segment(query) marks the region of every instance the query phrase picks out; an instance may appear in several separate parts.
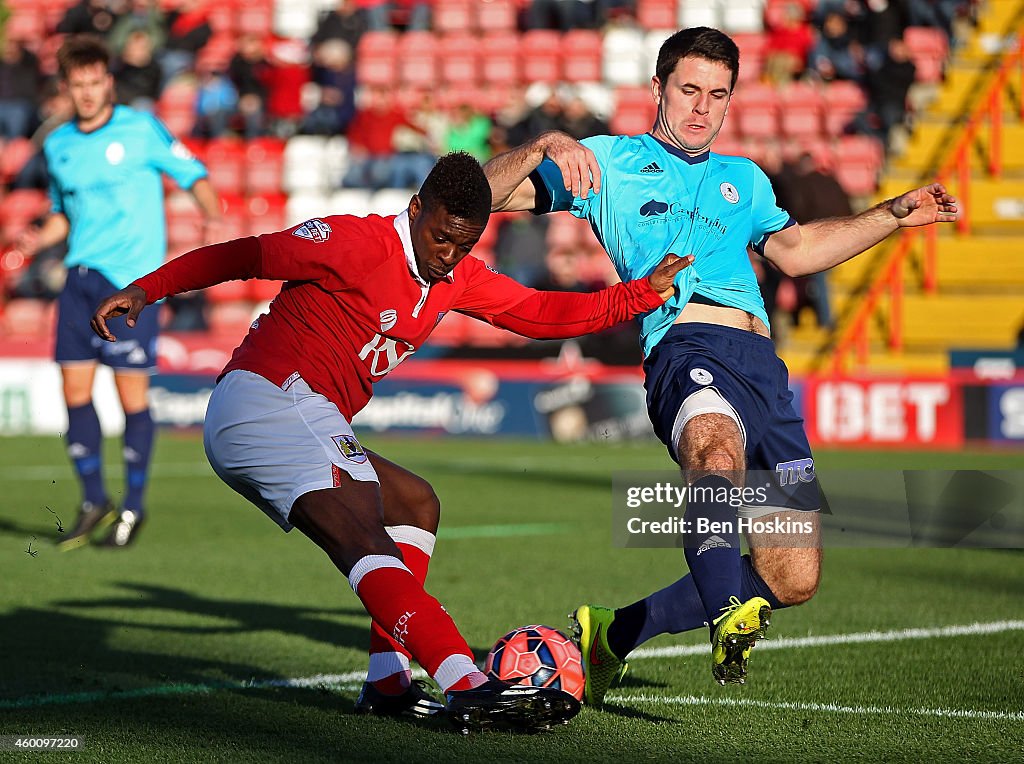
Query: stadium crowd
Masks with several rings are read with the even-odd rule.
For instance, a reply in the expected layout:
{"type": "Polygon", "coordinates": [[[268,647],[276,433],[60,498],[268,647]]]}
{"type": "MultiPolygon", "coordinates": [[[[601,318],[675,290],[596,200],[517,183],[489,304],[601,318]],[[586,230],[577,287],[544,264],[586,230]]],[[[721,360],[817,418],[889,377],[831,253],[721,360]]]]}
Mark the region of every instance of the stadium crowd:
{"type": "MultiPolygon", "coordinates": [[[[483,161],[546,130],[559,129],[577,137],[648,129],[653,112],[646,86],[622,87],[609,72],[609,38],[638,39],[648,29],[686,19],[681,3],[644,0],[507,0],[506,39],[522,41],[517,72],[494,84],[471,71],[463,88],[439,68],[430,79],[414,81],[417,45],[438,46],[438,59],[458,52],[447,0],[340,0],[304,23],[305,37],[284,36],[287,17],[268,0],[246,4],[200,0],[80,0],[76,3],[0,0],[7,5],[0,60],[0,195],[0,246],[10,242],[29,220],[10,191],[47,188],[46,169],[39,150],[46,135],[70,116],[69,103],[56,84],[55,52],[64,35],[85,32],[104,38],[114,54],[118,101],[158,115],[176,135],[189,136],[194,151],[233,140],[283,142],[298,136],[345,136],[345,158],[329,182],[332,189],[415,189],[439,155],[463,149],[483,161]],[[570,34],[592,34],[581,42],[605,47],[604,82],[567,82],[554,76],[530,83],[525,39],[554,41],[571,58],[570,34]],[[391,47],[385,55],[413,60],[374,71],[381,45],[391,47]]],[[[743,55],[737,106],[715,148],[719,153],[743,152],[762,164],[798,220],[820,212],[792,198],[793,177],[837,178],[827,197],[859,196],[872,191],[891,129],[908,121],[907,94],[914,82],[936,82],[960,24],[971,18],[974,3],[963,0],[773,0],[755,4],[757,31],[735,34],[743,55]],[[814,93],[813,127],[802,127],[790,105],[814,93]]],[[[577,227],[510,215],[483,249],[504,270],[528,283],[584,291],[615,278],[592,235],[577,227]]],[[[60,289],[62,251],[58,248],[27,263],[0,262],[6,296],[51,297],[60,289]]],[[[766,299],[795,318],[808,305],[821,325],[831,325],[824,280],[794,286],[765,271],[766,299]]],[[[315,13],[315,3],[293,6],[291,13],[315,13]]],[[[690,2],[684,11],[697,14],[703,3],[690,2]]],[[[194,314],[181,325],[205,326],[194,314]]],[[[557,72],[570,76],[567,63],[557,72]]]]}

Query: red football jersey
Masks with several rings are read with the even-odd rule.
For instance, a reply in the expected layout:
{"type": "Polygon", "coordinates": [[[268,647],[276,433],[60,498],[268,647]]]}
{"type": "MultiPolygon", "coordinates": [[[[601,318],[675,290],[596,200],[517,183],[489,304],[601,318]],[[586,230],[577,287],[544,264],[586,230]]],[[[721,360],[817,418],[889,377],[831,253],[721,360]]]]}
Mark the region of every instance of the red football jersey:
{"type": "Polygon", "coordinates": [[[447,311],[455,310],[526,336],[541,339],[572,337],[601,330],[664,304],[645,278],[589,294],[539,292],[491,270],[471,255],[464,258],[444,281],[429,284],[418,275],[406,213],[396,217],[335,216],[312,220],[287,230],[198,249],[172,261],[134,283],[146,290],[147,304],[173,294],[233,279],[264,278],[286,282],[266,313],[256,320],[222,373],[237,369],[250,370],[281,386],[297,373],[315,390],[328,397],[349,420],[366,405],[372,394],[372,385],[418,349],[447,311]]]}

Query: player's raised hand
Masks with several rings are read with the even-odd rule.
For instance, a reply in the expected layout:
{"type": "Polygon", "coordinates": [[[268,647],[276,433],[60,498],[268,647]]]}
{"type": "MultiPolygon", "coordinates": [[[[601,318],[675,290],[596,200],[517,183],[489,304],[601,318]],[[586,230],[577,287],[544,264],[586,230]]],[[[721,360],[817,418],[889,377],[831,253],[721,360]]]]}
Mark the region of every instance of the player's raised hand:
{"type": "Polygon", "coordinates": [[[666,301],[674,295],[674,279],[679,272],[693,263],[694,258],[691,254],[683,257],[668,253],[648,278],[652,288],[666,301]]]}
{"type": "Polygon", "coordinates": [[[564,187],[576,197],[586,198],[591,188],[595,194],[600,193],[601,181],[601,172],[595,156],[592,151],[567,134],[559,131],[550,131],[539,136],[537,140],[546,157],[552,160],[562,172],[564,187]]]}
{"type": "Polygon", "coordinates": [[[115,293],[103,300],[96,310],[90,324],[93,330],[98,336],[107,341],[112,342],[117,340],[106,325],[107,319],[127,314],[126,322],[129,327],[134,327],[141,311],[146,306],[146,292],[141,288],[134,285],[129,286],[115,293]]]}
{"type": "Polygon", "coordinates": [[[926,225],[938,222],[954,222],[959,219],[961,212],[956,199],[946,191],[945,187],[940,182],[912,190],[893,200],[889,208],[900,227],[910,227],[926,225]]]}

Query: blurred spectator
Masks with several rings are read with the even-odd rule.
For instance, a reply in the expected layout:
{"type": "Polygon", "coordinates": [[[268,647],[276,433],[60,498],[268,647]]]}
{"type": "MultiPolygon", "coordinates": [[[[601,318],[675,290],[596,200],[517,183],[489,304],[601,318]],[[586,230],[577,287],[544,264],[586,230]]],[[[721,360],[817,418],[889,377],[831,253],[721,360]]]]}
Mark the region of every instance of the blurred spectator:
{"type": "Polygon", "coordinates": [[[597,21],[594,0],[531,0],[526,11],[526,26],[530,29],[558,29],[562,31],[568,31],[572,29],[587,29],[595,27],[597,21]]]}
{"type": "Polygon", "coordinates": [[[212,28],[209,22],[209,13],[206,0],[178,0],[177,7],[167,13],[166,20],[167,35],[165,45],[159,56],[165,84],[179,74],[193,70],[198,53],[208,42],[212,35],[212,28]]]}
{"type": "MultiPolygon", "coordinates": [[[[40,103],[38,115],[43,122],[30,137],[36,152],[19,171],[12,182],[12,188],[24,189],[29,188],[45,190],[49,187],[49,178],[45,159],[42,149],[46,137],[55,129],[71,119],[74,113],[70,99],[65,91],[60,88],[56,79],[45,81],[40,91],[40,103]]],[[[61,261],[66,250],[61,251],[61,261]]]]}
{"type": "Polygon", "coordinates": [[[228,72],[238,94],[238,113],[242,120],[245,139],[251,139],[263,135],[265,123],[265,107],[267,99],[267,88],[265,83],[270,65],[266,58],[262,39],[258,35],[246,34],[239,38],[236,52],[229,63],[228,72]]]}
{"type": "Polygon", "coordinates": [[[806,18],[803,6],[794,1],[785,5],[779,26],[769,30],[767,37],[767,53],[763,67],[763,72],[766,79],[776,84],[785,84],[799,77],[805,71],[808,55],[814,42],[813,34],[806,18]]]}
{"type": "Polygon", "coordinates": [[[142,30],[148,33],[152,50],[160,50],[166,42],[167,27],[166,20],[157,0],[132,0],[129,10],[117,18],[109,34],[108,43],[112,51],[117,55],[121,54],[131,34],[137,31],[142,30]]]}
{"type": "Polygon", "coordinates": [[[341,39],[331,39],[315,46],[313,52],[312,80],[320,88],[320,102],[304,120],[301,131],[309,134],[332,135],[345,132],[355,115],[355,76],[352,58],[352,48],[341,39]]]}
{"type": "Polygon", "coordinates": [[[70,7],[56,27],[56,32],[62,34],[91,34],[104,37],[110,32],[114,24],[115,18],[114,14],[110,11],[106,0],[81,0],[78,4],[70,7]]]}
{"type": "Polygon", "coordinates": [[[154,59],[152,40],[148,32],[142,29],[138,29],[128,34],[120,58],[113,67],[118,103],[129,105],[136,109],[153,113],[161,91],[161,69],[154,59]]]}
{"type": "Polygon", "coordinates": [[[497,267],[501,272],[522,283],[530,285],[540,280],[548,270],[545,261],[547,249],[547,232],[549,224],[547,216],[536,216],[524,212],[502,214],[495,244],[495,254],[497,267]]]}
{"type": "Polygon", "coordinates": [[[365,15],[358,6],[356,0],[338,0],[336,7],[326,13],[321,19],[311,39],[311,44],[316,45],[329,40],[342,40],[355,50],[361,37],[367,28],[365,15]]]}
{"type": "Polygon", "coordinates": [[[952,41],[953,35],[953,24],[958,15],[966,10],[968,3],[961,0],[907,0],[907,21],[909,26],[927,26],[942,29],[952,41]]]}
{"type": "Polygon", "coordinates": [[[424,31],[430,29],[430,12],[431,2],[427,0],[357,0],[364,14],[368,30],[383,31],[393,28],[396,24],[409,31],[424,31]]]}
{"type": "Polygon", "coordinates": [[[859,38],[864,50],[866,68],[876,71],[885,61],[890,41],[901,39],[908,24],[908,14],[905,0],[862,0],[863,10],[857,20],[859,27],[859,38]]]}
{"type": "Polygon", "coordinates": [[[36,100],[42,81],[38,60],[34,54],[26,48],[22,41],[3,36],[0,60],[0,138],[7,139],[30,136],[36,122],[36,100]]]}
{"type": "Polygon", "coordinates": [[[196,121],[193,131],[193,136],[201,138],[219,138],[227,132],[238,107],[238,94],[230,80],[225,74],[215,71],[204,71],[199,74],[199,84],[196,103],[196,121]]]}
{"type": "Polygon", "coordinates": [[[416,105],[409,115],[411,121],[426,137],[426,143],[428,152],[439,157],[443,153],[451,121],[450,115],[438,105],[432,90],[422,91],[416,101],[416,105]]]}
{"type": "Polygon", "coordinates": [[[464,102],[454,110],[442,149],[442,153],[457,151],[464,151],[471,154],[482,163],[491,157],[488,142],[491,129],[491,121],[486,115],[482,114],[469,104],[464,102]]]}
{"type": "Polygon", "coordinates": [[[209,327],[206,314],[207,302],[204,290],[195,290],[168,297],[164,303],[171,313],[169,321],[163,326],[164,330],[172,332],[207,331],[209,327]]]}
{"type": "Polygon", "coordinates": [[[824,81],[841,80],[860,80],[862,73],[863,52],[859,43],[852,38],[846,18],[840,12],[831,12],[825,16],[819,38],[810,52],[808,61],[810,69],[824,81]]]}
{"type": "Polygon", "coordinates": [[[855,118],[855,126],[862,132],[875,135],[887,145],[890,131],[893,127],[904,123],[907,115],[906,103],[909,90],[915,79],[916,68],[910,57],[909,48],[902,39],[894,39],[889,42],[885,57],[875,66],[870,68],[866,77],[866,85],[869,97],[868,111],[855,118]]]}
{"type": "Polygon", "coordinates": [[[542,83],[532,85],[527,94],[527,99],[540,104],[527,112],[524,118],[510,128],[509,133],[509,140],[514,145],[519,145],[548,130],[562,130],[564,126],[563,117],[563,100],[561,90],[542,83]]]}
{"type": "Polygon", "coordinates": [[[430,171],[435,158],[426,151],[426,135],[413,124],[406,113],[392,99],[387,89],[374,85],[366,93],[367,104],[358,108],[348,131],[350,167],[343,181],[345,186],[378,190],[385,187],[402,188],[418,186],[430,171]]]}
{"type": "Polygon", "coordinates": [[[609,134],[610,130],[608,124],[593,114],[585,101],[578,94],[574,94],[566,100],[563,109],[562,118],[563,130],[570,135],[578,140],[592,136],[609,134]]]}
{"type": "Polygon", "coordinates": [[[268,46],[268,59],[269,65],[264,71],[263,78],[267,89],[266,112],[272,132],[283,139],[294,134],[305,115],[301,95],[304,87],[310,79],[310,71],[308,50],[302,41],[280,38],[271,42],[268,46]]]}
{"type": "Polygon", "coordinates": [[[608,285],[604,283],[586,279],[581,276],[587,255],[582,249],[574,247],[570,248],[562,247],[551,250],[546,257],[546,272],[531,285],[535,288],[541,290],[572,292],[590,292],[597,291],[608,285]]]}

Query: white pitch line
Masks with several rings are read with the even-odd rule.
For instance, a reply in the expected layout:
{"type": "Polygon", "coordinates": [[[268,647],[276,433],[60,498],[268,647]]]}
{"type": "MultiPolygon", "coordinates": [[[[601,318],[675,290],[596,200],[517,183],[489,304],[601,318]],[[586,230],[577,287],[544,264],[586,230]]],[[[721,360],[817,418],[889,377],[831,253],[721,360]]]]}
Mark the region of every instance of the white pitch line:
{"type": "Polygon", "coordinates": [[[735,707],[753,707],[771,710],[782,710],[864,715],[905,715],[983,720],[1014,721],[1024,722],[1024,712],[1010,712],[963,709],[923,708],[903,708],[891,706],[849,706],[832,703],[817,703],[770,701],[742,698],[725,698],[690,696],[621,695],[613,694],[606,699],[613,702],[662,704],[669,705],[694,706],[711,705],[735,707]]]}
{"type": "MultiPolygon", "coordinates": [[[[1010,631],[1024,631],[1024,620],[1006,620],[993,622],[958,625],[925,629],[910,629],[785,638],[764,640],[757,643],[757,651],[815,647],[851,644],[884,643],[911,640],[984,635],[1010,631]]],[[[702,655],[708,652],[708,645],[682,645],[656,648],[641,648],[629,654],[629,660],[702,655]]]]}

